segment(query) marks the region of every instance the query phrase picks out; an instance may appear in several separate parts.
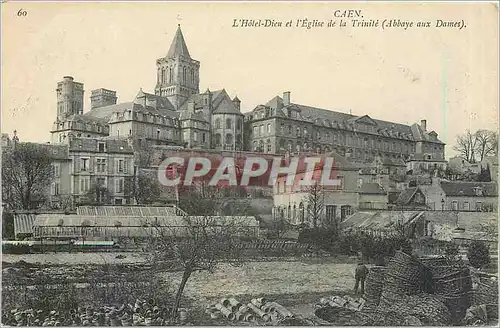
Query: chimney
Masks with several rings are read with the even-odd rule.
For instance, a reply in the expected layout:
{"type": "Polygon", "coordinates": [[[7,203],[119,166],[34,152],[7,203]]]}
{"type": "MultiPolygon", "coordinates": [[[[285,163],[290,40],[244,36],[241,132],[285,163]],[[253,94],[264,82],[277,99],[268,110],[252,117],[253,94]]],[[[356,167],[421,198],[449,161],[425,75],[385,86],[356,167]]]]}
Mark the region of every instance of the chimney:
{"type": "Polygon", "coordinates": [[[117,101],[116,91],[100,88],[101,89],[92,90],[90,100],[91,98],[91,109],[99,108],[102,107],[107,106],[114,105],[118,102],[117,101]]]}
{"type": "Polygon", "coordinates": [[[187,107],[188,112],[193,113],[195,112],[195,105],[194,101],[190,101],[189,103],[188,101],[188,109],[187,107]]]}
{"type": "Polygon", "coordinates": [[[290,105],[290,91],[285,91],[287,92],[283,92],[283,105],[285,106],[290,105]]]}
{"type": "Polygon", "coordinates": [[[240,107],[241,103],[241,102],[237,96],[232,100],[232,101],[234,105],[238,110],[239,112],[241,109],[240,107]]]}
{"type": "Polygon", "coordinates": [[[426,132],[426,120],[421,120],[421,124],[420,124],[423,131],[426,132]]]}

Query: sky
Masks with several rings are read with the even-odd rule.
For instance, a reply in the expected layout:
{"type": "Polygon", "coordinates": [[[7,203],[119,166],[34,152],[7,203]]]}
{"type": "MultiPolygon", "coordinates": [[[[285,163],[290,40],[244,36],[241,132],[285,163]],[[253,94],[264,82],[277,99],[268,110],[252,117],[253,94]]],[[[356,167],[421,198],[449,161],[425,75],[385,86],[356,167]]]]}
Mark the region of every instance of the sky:
{"type": "Polygon", "coordinates": [[[238,95],[244,113],[286,91],[291,91],[291,102],[406,124],[416,123],[426,118],[428,130],[434,130],[447,145],[446,152],[447,157],[455,154],[452,149],[456,136],[468,129],[483,129],[498,130],[498,7],[490,3],[475,4],[459,3],[436,4],[409,3],[180,3],[36,3],[7,2],[2,4],[2,132],[11,134],[16,129],[21,141],[49,142],[52,124],[56,117],[56,84],[66,75],[73,76],[76,81],[84,83],[85,95],[84,113],[90,109],[90,91],[101,87],[117,91],[118,102],[132,101],[140,88],[153,94],[156,81],[156,60],[166,55],[178,24],[180,24],[191,56],[200,62],[200,91],[225,88],[231,97],[238,95]],[[349,9],[361,11],[364,21],[392,19],[417,22],[430,20],[432,27],[394,28],[301,28],[234,28],[233,19],[271,19],[284,22],[302,19],[328,21],[335,18],[333,13],[349,9]],[[446,21],[465,21],[466,28],[435,28],[437,18],[446,21]]]}

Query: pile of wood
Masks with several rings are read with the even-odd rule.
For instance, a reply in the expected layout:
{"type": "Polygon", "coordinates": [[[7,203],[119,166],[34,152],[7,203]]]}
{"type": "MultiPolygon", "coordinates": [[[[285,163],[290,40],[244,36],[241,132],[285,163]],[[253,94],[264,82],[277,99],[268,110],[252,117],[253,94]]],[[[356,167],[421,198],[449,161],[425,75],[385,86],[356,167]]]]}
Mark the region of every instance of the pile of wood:
{"type": "Polygon", "coordinates": [[[358,299],[353,298],[347,295],[343,297],[337,296],[332,296],[328,298],[321,298],[319,302],[315,307],[318,308],[326,307],[345,308],[355,311],[359,311],[362,310],[366,301],[362,298],[358,299]]]}
{"type": "Polygon", "coordinates": [[[85,307],[79,307],[66,312],[62,312],[55,310],[48,311],[31,309],[23,310],[13,310],[7,313],[4,312],[2,318],[2,324],[8,326],[112,326],[161,326],[169,323],[170,313],[169,309],[160,307],[150,301],[138,300],[133,304],[124,304],[118,307],[114,306],[106,306],[97,308],[85,307]]]}
{"type": "Polygon", "coordinates": [[[218,303],[208,306],[205,312],[213,319],[224,317],[231,321],[243,321],[253,323],[260,323],[264,324],[269,323],[277,323],[286,319],[290,319],[295,318],[295,315],[286,308],[275,302],[270,301],[264,298],[259,298],[253,299],[246,305],[238,301],[234,298],[223,298],[218,303]]]}

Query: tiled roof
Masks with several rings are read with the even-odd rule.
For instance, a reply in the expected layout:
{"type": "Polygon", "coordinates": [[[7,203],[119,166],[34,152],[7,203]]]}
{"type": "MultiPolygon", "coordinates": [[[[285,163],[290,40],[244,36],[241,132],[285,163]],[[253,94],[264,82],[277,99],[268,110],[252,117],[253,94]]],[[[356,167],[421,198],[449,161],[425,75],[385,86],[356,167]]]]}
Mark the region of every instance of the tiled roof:
{"type": "Polygon", "coordinates": [[[180,25],[179,25],[175,35],[168,52],[167,55],[168,58],[174,58],[178,56],[184,56],[188,58],[191,58],[187,47],[181,30],[180,25]]]}
{"type": "Polygon", "coordinates": [[[133,107],[133,102],[126,102],[122,103],[106,106],[101,107],[93,109],[87,113],[83,114],[83,117],[91,119],[91,118],[104,119],[107,121],[111,117],[113,113],[118,112],[122,112],[128,109],[132,109],[133,107]]]}
{"type": "MultiPolygon", "coordinates": [[[[415,124],[411,126],[372,118],[366,115],[361,116],[357,116],[338,111],[329,110],[310,106],[292,103],[291,106],[294,106],[300,110],[300,116],[304,119],[308,119],[312,120],[319,119],[323,121],[327,120],[331,122],[333,127],[341,128],[345,128],[352,125],[355,121],[365,119],[370,120],[376,124],[380,134],[394,137],[403,138],[410,140],[423,140],[432,142],[443,143],[437,139],[433,139],[430,135],[432,132],[428,133],[424,133],[419,125],[415,124]],[[391,131],[394,131],[393,135],[391,135],[391,131]]],[[[276,109],[277,115],[286,116],[282,110],[283,106],[283,98],[276,96],[267,102],[265,105],[276,109]]]]}
{"type": "Polygon", "coordinates": [[[420,125],[415,123],[411,126],[411,130],[415,141],[424,141],[437,143],[441,144],[445,144],[436,138],[432,138],[430,134],[436,133],[433,131],[429,132],[425,132],[420,125]]]}
{"type": "Polygon", "coordinates": [[[106,143],[105,149],[106,153],[114,153],[133,154],[133,150],[126,139],[120,139],[111,137],[97,138],[75,138],[70,138],[69,145],[70,151],[96,152],[98,152],[98,143],[102,142],[106,143]]]}
{"type": "Polygon", "coordinates": [[[182,110],[178,112],[179,118],[179,120],[194,120],[204,122],[208,122],[207,118],[206,118],[204,113],[201,111],[194,112],[194,113],[187,110],[182,110]]]}
{"type": "Polygon", "coordinates": [[[412,187],[407,189],[406,189],[399,194],[399,196],[396,201],[396,204],[401,205],[407,205],[411,200],[415,193],[417,192],[418,188],[419,187],[412,187]]]}
{"type": "MultiPolygon", "coordinates": [[[[214,114],[230,114],[243,115],[236,107],[224,88],[223,90],[219,90],[211,92],[211,101],[214,114]]],[[[193,102],[195,103],[195,108],[200,108],[204,106],[203,100],[206,94],[197,94],[190,96],[188,100],[183,103],[180,108],[181,111],[184,111],[188,109],[188,103],[193,102]]]]}
{"type": "Polygon", "coordinates": [[[397,166],[406,167],[406,165],[402,159],[400,158],[394,159],[388,158],[390,157],[383,156],[381,159],[381,161],[382,165],[387,166],[397,166]]]}
{"type": "Polygon", "coordinates": [[[456,196],[479,197],[493,197],[498,196],[497,186],[497,182],[473,182],[455,181],[449,182],[441,181],[440,184],[441,187],[447,196],[456,196]],[[481,187],[482,191],[482,195],[477,195],[476,189],[481,187]]]}
{"type": "Polygon", "coordinates": [[[419,218],[424,213],[420,211],[391,212],[393,211],[366,211],[368,212],[359,211],[348,217],[345,221],[341,222],[341,228],[348,231],[357,229],[364,230],[387,231],[393,230],[398,222],[406,224],[419,218]]]}
{"type": "Polygon", "coordinates": [[[133,103],[141,105],[144,108],[144,100],[146,100],[146,108],[149,107],[153,108],[156,110],[164,110],[175,111],[175,107],[171,103],[167,97],[160,96],[155,94],[147,93],[143,92],[141,88],[136,97],[133,103]]]}
{"type": "Polygon", "coordinates": [[[386,191],[377,183],[363,183],[359,191],[359,193],[364,194],[373,194],[386,195],[386,191]]]}
{"type": "Polygon", "coordinates": [[[33,143],[31,142],[23,142],[19,144],[21,145],[32,146],[38,149],[42,149],[48,153],[54,160],[69,160],[69,158],[68,145],[52,144],[33,143]]]}
{"type": "Polygon", "coordinates": [[[335,167],[339,168],[352,169],[357,169],[357,166],[350,162],[344,157],[337,153],[333,151],[326,154],[325,153],[325,157],[333,157],[334,159],[335,167]]]}

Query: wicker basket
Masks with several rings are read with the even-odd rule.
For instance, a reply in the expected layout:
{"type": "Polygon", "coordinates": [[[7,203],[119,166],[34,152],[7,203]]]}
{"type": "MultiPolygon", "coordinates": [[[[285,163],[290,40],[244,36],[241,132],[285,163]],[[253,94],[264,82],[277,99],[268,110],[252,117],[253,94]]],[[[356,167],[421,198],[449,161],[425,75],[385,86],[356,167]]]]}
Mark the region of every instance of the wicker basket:
{"type": "Polygon", "coordinates": [[[422,290],[424,281],[423,279],[415,281],[408,280],[403,276],[398,276],[388,273],[387,272],[384,282],[384,290],[389,290],[394,293],[404,295],[413,295],[418,293],[422,290]]]}
{"type": "Polygon", "coordinates": [[[437,258],[428,258],[420,259],[422,264],[427,268],[434,277],[443,276],[449,275],[461,270],[466,267],[465,263],[461,259],[446,257],[439,257],[437,258]]]}
{"type": "Polygon", "coordinates": [[[395,293],[389,290],[384,289],[382,292],[379,303],[378,310],[384,312],[388,311],[394,304],[400,302],[404,303],[406,299],[407,300],[408,296],[395,293]]]}
{"type": "Polygon", "coordinates": [[[458,271],[452,274],[445,276],[436,277],[433,279],[434,291],[437,294],[458,294],[468,292],[472,290],[472,280],[469,269],[466,268],[461,271],[458,271]]]}
{"type": "Polygon", "coordinates": [[[418,318],[420,322],[426,325],[433,325],[441,326],[450,324],[452,321],[450,312],[444,303],[438,298],[432,295],[426,294],[419,294],[416,295],[397,300],[392,300],[392,303],[385,303],[385,299],[381,300],[381,304],[385,307],[379,306],[379,311],[390,312],[397,312],[404,317],[414,317],[418,318]]]}
{"type": "Polygon", "coordinates": [[[395,255],[389,262],[387,272],[387,274],[397,277],[401,277],[411,284],[420,285],[421,286],[424,274],[424,267],[419,260],[408,254],[398,251],[395,255]]]}
{"type": "Polygon", "coordinates": [[[488,304],[498,304],[498,286],[496,282],[489,279],[482,279],[478,282],[478,286],[473,295],[473,302],[475,305],[488,304]]]}
{"type": "Polygon", "coordinates": [[[410,297],[408,302],[408,306],[411,310],[410,311],[411,314],[417,317],[426,325],[439,326],[451,324],[452,320],[451,315],[448,308],[441,300],[441,299],[433,295],[425,294],[421,294],[410,297]]]}
{"type": "Polygon", "coordinates": [[[365,307],[369,308],[378,306],[378,305],[383,288],[386,268],[377,266],[371,268],[366,279],[365,286],[365,290],[364,297],[366,301],[365,307]]]}
{"type": "Polygon", "coordinates": [[[439,297],[442,301],[448,308],[450,312],[452,319],[453,323],[457,323],[461,321],[464,317],[467,309],[471,306],[473,294],[472,292],[466,292],[468,293],[457,294],[443,295],[439,295],[439,297]]]}

